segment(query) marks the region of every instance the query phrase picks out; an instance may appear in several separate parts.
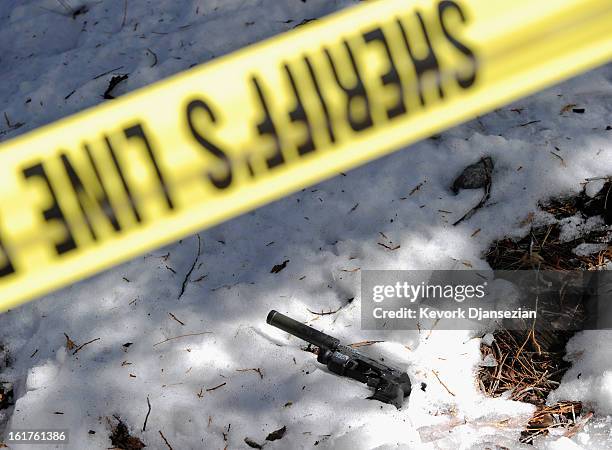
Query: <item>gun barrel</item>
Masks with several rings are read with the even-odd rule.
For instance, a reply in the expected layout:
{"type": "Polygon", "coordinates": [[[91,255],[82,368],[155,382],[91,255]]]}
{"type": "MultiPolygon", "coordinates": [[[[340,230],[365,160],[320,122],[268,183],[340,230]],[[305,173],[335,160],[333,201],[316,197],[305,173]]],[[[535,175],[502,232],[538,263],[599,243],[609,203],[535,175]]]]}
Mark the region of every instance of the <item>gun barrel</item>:
{"type": "Polygon", "coordinates": [[[340,344],[339,340],[308,326],[301,323],[274,310],[269,312],[267,319],[267,323],[314,345],[318,347],[333,350],[340,344]]]}

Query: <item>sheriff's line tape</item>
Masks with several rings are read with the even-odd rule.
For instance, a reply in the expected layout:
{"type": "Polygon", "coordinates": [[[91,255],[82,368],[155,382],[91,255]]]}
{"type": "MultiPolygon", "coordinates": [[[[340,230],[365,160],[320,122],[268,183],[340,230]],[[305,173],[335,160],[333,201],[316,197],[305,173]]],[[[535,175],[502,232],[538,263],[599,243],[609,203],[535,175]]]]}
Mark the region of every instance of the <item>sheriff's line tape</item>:
{"type": "MultiPolygon", "coordinates": [[[[576,28],[583,27],[594,19],[603,15],[610,15],[612,12],[612,2],[600,2],[606,6],[599,10],[587,14],[579,18],[573,17],[564,22],[560,23],[554,28],[538,36],[537,39],[555,39],[557,36],[565,34],[572,28],[576,28]]],[[[495,53],[486,59],[492,64],[496,60],[504,59],[512,56],[514,53],[521,52],[523,46],[533,38],[522,40],[520,38],[515,41],[510,42],[503,50],[495,53]]],[[[592,37],[598,35],[600,31],[594,28],[591,33],[592,37]]]]}
{"type": "MultiPolygon", "coordinates": [[[[167,180],[164,186],[152,186],[145,192],[140,193],[133,198],[134,203],[139,204],[145,204],[154,199],[159,198],[160,194],[169,196],[172,191],[181,187],[181,186],[188,185],[200,179],[203,171],[190,167],[188,172],[183,172],[181,177],[178,181],[173,179],[167,180]]],[[[21,239],[17,245],[12,245],[12,251],[19,251],[23,248],[39,245],[41,243],[48,242],[51,235],[51,230],[45,228],[46,234],[37,233],[28,237],[27,241],[21,239]]],[[[237,166],[246,165],[248,160],[257,154],[261,153],[260,149],[265,149],[264,145],[258,148],[254,148],[248,153],[243,154],[238,160],[234,159],[233,166],[237,166]]],[[[227,169],[226,163],[216,161],[206,166],[205,170],[211,172],[222,172],[227,169]]],[[[130,210],[134,207],[130,202],[124,199],[124,202],[114,202],[112,209],[116,212],[120,210],[130,210]]],[[[438,82],[430,77],[423,80],[421,84],[423,91],[427,92],[436,87],[438,82]]],[[[458,67],[451,70],[441,71],[440,76],[441,82],[455,78],[455,70],[461,70],[462,67],[458,67]]],[[[408,88],[407,96],[414,95],[418,95],[419,90],[418,83],[414,82],[408,88]]],[[[463,68],[469,69],[468,64],[464,64],[463,68]]],[[[105,214],[109,212],[108,209],[104,209],[105,214]]],[[[294,162],[299,165],[299,159],[294,162]]]]}
{"type": "Polygon", "coordinates": [[[515,2],[422,0],[409,5],[399,0],[388,0],[359,6],[314,23],[311,27],[275,38],[124,97],[5,144],[0,153],[0,238],[0,306],[1,310],[216,223],[368,161],[559,80],[611,59],[610,4],[594,1],[560,0],[553,6],[521,0],[515,2]],[[502,15],[511,28],[493,27],[497,14],[502,15]]]}
{"type": "MultiPolygon", "coordinates": [[[[141,205],[160,196],[160,189],[164,190],[163,194],[168,195],[171,190],[193,182],[201,178],[202,170],[191,169],[189,173],[183,173],[179,181],[168,180],[165,186],[155,186],[150,190],[139,194],[134,200],[141,205]]],[[[512,53],[521,50],[521,45],[513,45],[507,47],[504,52],[500,52],[490,55],[488,59],[478,62],[479,65],[488,64],[497,59],[504,59],[510,57],[512,53]]],[[[455,67],[440,71],[440,78],[442,82],[453,79],[456,71],[469,70],[472,66],[465,62],[455,67]]],[[[49,237],[38,233],[29,237],[28,242],[21,242],[21,245],[26,247],[48,241],[49,237]]],[[[578,27],[603,13],[612,13],[612,7],[608,7],[603,10],[585,17],[570,25],[578,27]]],[[[568,23],[564,23],[542,35],[539,38],[554,38],[556,34],[566,33],[568,23]]],[[[422,80],[421,85],[423,91],[427,92],[433,90],[438,84],[437,80],[429,77],[422,80]]],[[[419,83],[414,81],[405,87],[405,97],[410,97],[419,94],[419,83]]],[[[207,165],[206,170],[213,172],[223,172],[227,165],[219,160],[207,165]]],[[[249,153],[244,153],[236,165],[243,165],[250,158],[259,153],[261,149],[266,147],[253,148],[249,153]]],[[[132,208],[131,204],[127,202],[121,203],[115,202],[114,209],[118,210],[122,209],[127,210],[132,208]]],[[[15,245],[14,250],[20,250],[15,245]]],[[[295,162],[299,164],[299,159],[295,162]]],[[[594,34],[599,31],[595,30],[594,34]]]]}
{"type": "MultiPolygon", "coordinates": [[[[520,45],[515,45],[507,49],[510,51],[494,54],[489,60],[500,58],[506,58],[512,51],[516,51],[520,49],[520,45]]],[[[145,203],[152,198],[159,195],[156,188],[154,193],[150,191],[146,194],[138,196],[138,202],[145,203]]],[[[194,170],[191,175],[182,178],[182,181],[173,185],[178,185],[182,183],[190,182],[202,176],[200,172],[194,170]]],[[[424,91],[429,90],[437,85],[436,81],[429,78],[427,78],[422,81],[421,85],[424,91]]],[[[440,71],[441,80],[450,79],[455,76],[454,71],[455,69],[461,71],[461,66],[452,70],[440,71]]],[[[565,23],[541,37],[551,37],[560,32],[564,32],[566,24],[565,23]]],[[[410,95],[418,94],[418,83],[414,82],[408,87],[410,95]]],[[[222,170],[226,167],[224,163],[218,162],[210,167],[210,171],[222,170]]],[[[35,237],[31,239],[31,243],[47,239],[37,234],[38,239],[35,237]]],[[[596,15],[600,15],[600,11],[596,14],[593,14],[588,17],[583,18],[581,22],[587,21],[596,15]]],[[[129,208],[129,205],[126,203],[122,205],[116,205],[117,208],[129,208]]],[[[467,69],[469,65],[467,63],[462,65],[467,69]]],[[[574,23],[575,26],[581,26],[581,23],[574,23]]],[[[173,187],[171,181],[167,187],[173,187]]],[[[249,157],[249,155],[245,155],[245,159],[249,157]]],[[[611,10],[608,7],[606,11],[611,10]]],[[[258,153],[255,150],[253,154],[258,153]]]]}
{"type": "MultiPolygon", "coordinates": [[[[557,22],[555,27],[536,37],[539,39],[554,39],[557,35],[567,34],[568,29],[582,27],[589,23],[600,16],[612,13],[612,2],[606,2],[602,1],[599,6],[603,8],[593,11],[585,11],[584,15],[580,17],[572,16],[573,17],[564,16],[562,17],[568,19],[563,22],[557,22]]],[[[533,37],[527,37],[523,39],[520,36],[516,39],[511,41],[501,50],[491,55],[488,59],[490,61],[507,58],[516,52],[520,52],[527,43],[534,39],[533,37]]],[[[598,34],[595,29],[592,34],[598,34]]]]}

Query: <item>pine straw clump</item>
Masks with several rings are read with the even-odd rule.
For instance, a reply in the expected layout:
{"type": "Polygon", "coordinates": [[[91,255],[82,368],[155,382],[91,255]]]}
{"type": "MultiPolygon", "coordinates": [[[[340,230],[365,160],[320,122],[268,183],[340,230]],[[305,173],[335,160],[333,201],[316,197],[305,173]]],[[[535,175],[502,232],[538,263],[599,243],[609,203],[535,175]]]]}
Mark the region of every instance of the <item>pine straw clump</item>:
{"type": "MultiPolygon", "coordinates": [[[[567,430],[564,434],[569,437],[575,434],[587,422],[584,420],[578,420],[582,412],[582,402],[564,401],[550,406],[544,405],[538,408],[530,420],[526,429],[522,431],[521,435],[520,442],[525,443],[532,443],[535,438],[539,436],[548,434],[549,430],[555,428],[564,428],[567,430]]],[[[584,418],[592,416],[591,412],[584,418]]]]}
{"type": "MultiPolygon", "coordinates": [[[[521,331],[499,330],[494,333],[494,341],[491,346],[481,345],[482,357],[496,361],[495,367],[482,367],[478,374],[478,381],[483,392],[492,397],[497,397],[509,392],[510,399],[534,404],[538,408],[521,434],[520,441],[524,443],[533,443],[534,438],[547,434],[552,428],[566,428],[565,436],[571,436],[578,432],[594,413],[584,411],[581,402],[567,401],[546,405],[548,394],[558,387],[563,376],[572,364],[564,360],[566,344],[575,332],[554,330],[543,331],[533,330],[521,331]]],[[[612,232],[609,226],[612,222],[612,182],[608,181],[595,197],[588,197],[584,191],[577,196],[551,200],[539,206],[558,220],[577,215],[584,217],[601,216],[604,220],[604,226],[591,230],[576,238],[565,241],[561,240],[561,226],[557,223],[532,228],[528,235],[518,240],[506,239],[495,242],[485,256],[493,270],[542,270],[563,272],[581,270],[603,270],[612,260],[612,232]],[[606,249],[587,255],[576,255],[573,250],[581,244],[606,244],[606,249]]]]}
{"type": "MultiPolygon", "coordinates": [[[[492,397],[498,397],[505,393],[509,393],[509,399],[534,404],[537,408],[520,437],[521,443],[532,443],[536,437],[548,434],[552,428],[566,428],[565,436],[572,436],[591,418],[592,412],[581,418],[583,407],[582,402],[570,401],[558,402],[552,405],[546,405],[546,399],[551,391],[558,387],[563,376],[572,364],[563,359],[566,350],[548,351],[538,341],[539,331],[517,331],[501,330],[494,333],[494,341],[491,346],[481,345],[482,358],[493,357],[496,362],[496,367],[482,367],[478,374],[478,381],[483,392],[492,397]]],[[[570,335],[559,339],[567,342],[570,335]]]]}
{"type": "MultiPolygon", "coordinates": [[[[597,216],[602,217],[605,225],[601,227],[590,231],[577,238],[565,241],[560,240],[561,228],[558,223],[536,227],[531,229],[528,235],[517,241],[510,239],[505,239],[495,242],[485,257],[494,270],[522,270],[539,268],[541,270],[599,270],[612,260],[612,231],[610,227],[612,223],[612,182],[608,181],[594,197],[588,197],[584,190],[576,196],[550,200],[544,204],[540,204],[540,208],[553,216],[556,220],[561,220],[577,215],[586,218],[597,216]],[[606,244],[607,248],[589,255],[579,256],[573,253],[574,249],[581,244],[606,244]]],[[[532,215],[526,219],[527,224],[532,219],[532,215]]]]}
{"type": "Polygon", "coordinates": [[[544,404],[547,396],[550,391],[557,388],[565,371],[569,368],[570,364],[563,359],[564,351],[552,352],[543,350],[536,340],[536,333],[502,330],[494,333],[495,339],[491,347],[481,344],[481,351],[484,358],[492,356],[497,363],[496,367],[484,367],[480,370],[479,381],[482,391],[492,397],[497,397],[510,390],[510,399],[540,405],[544,404]]]}
{"type": "Polygon", "coordinates": [[[528,235],[517,241],[506,239],[495,242],[485,257],[494,270],[528,270],[532,269],[565,271],[572,270],[599,270],[612,260],[612,248],[609,244],[612,233],[608,227],[592,230],[583,236],[567,241],[560,241],[561,227],[558,223],[533,228],[528,235]],[[572,251],[581,244],[608,244],[607,248],[589,255],[577,255],[572,251]]]}
{"type": "MultiPolygon", "coordinates": [[[[539,205],[541,209],[551,214],[558,220],[573,216],[579,214],[585,217],[601,216],[604,220],[605,224],[612,225],[612,181],[607,181],[600,190],[593,197],[589,197],[586,193],[586,182],[582,190],[578,195],[572,196],[568,196],[555,199],[551,199],[546,202],[539,205]]],[[[610,180],[610,176],[606,179],[610,180]]]]}
{"type": "Polygon", "coordinates": [[[546,399],[549,393],[558,387],[563,376],[572,364],[563,359],[565,351],[544,351],[537,340],[538,333],[532,331],[522,332],[502,330],[494,333],[495,340],[491,346],[481,345],[483,358],[490,354],[498,364],[494,367],[484,367],[479,370],[478,379],[482,391],[492,397],[498,397],[509,391],[509,399],[534,404],[537,408],[520,437],[520,442],[531,444],[536,437],[546,435],[553,428],[566,428],[565,436],[570,436],[576,433],[593,414],[589,413],[580,420],[583,408],[582,403],[574,401],[564,401],[546,406],[546,399]]]}

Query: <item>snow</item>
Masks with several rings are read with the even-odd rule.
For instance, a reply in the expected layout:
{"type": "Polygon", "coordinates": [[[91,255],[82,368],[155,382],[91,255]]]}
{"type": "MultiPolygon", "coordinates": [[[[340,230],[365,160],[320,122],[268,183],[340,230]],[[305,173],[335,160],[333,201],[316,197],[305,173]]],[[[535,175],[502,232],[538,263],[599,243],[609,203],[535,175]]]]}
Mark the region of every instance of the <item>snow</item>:
{"type": "MultiPolygon", "coordinates": [[[[151,448],[166,448],[157,431],[161,431],[174,448],[246,448],[245,436],[262,444],[269,432],[287,426],[284,438],[266,444],[266,449],[303,448],[340,449],[463,449],[501,446],[521,448],[517,438],[535,408],[531,405],[481,395],[476,382],[482,333],[462,331],[360,331],[360,269],[440,269],[489,268],[482,255],[494,239],[526,234],[531,212],[535,223],[548,223],[552,217],[536,208],[539,200],[577,192],[585,178],[609,175],[612,159],[611,131],[606,131],[612,112],[612,66],[606,66],[503,108],[355,170],[200,233],[202,251],[183,296],[178,299],[184,277],[197,256],[198,238],[194,235],[0,316],[0,342],[7,345],[13,360],[8,368],[0,367],[0,379],[14,383],[16,406],[0,413],[0,430],[12,428],[70,428],[69,449],[110,448],[109,431],[115,413],[151,448]],[[369,339],[386,341],[360,349],[392,361],[409,372],[414,388],[407,405],[401,409],[369,400],[366,386],[330,374],[317,364],[313,355],[299,350],[302,342],[264,323],[270,308],[285,313],[350,343],[369,339]],[[458,227],[450,225],[481,199],[482,191],[450,192],[449,186],[464,167],[488,155],[494,159],[493,189],[488,205],[458,227]],[[565,104],[584,106],[585,114],[560,113],[565,104]],[[77,346],[98,338],[81,349],[69,348],[65,332],[77,346]],[[308,312],[340,309],[335,315],[318,316],[308,312]],[[152,407],[146,430],[142,431],[149,398],[152,407]],[[289,260],[282,272],[271,274],[271,267],[289,260]],[[377,243],[401,247],[391,252],[377,243]]],[[[0,128],[0,139],[4,140],[103,101],[101,97],[113,73],[130,74],[117,93],[127,92],[277,33],[356,2],[313,0],[218,0],[70,2],[74,9],[87,3],[89,10],[73,19],[65,14],[60,2],[51,0],[3,0],[0,16],[0,108],[15,127],[0,128]],[[110,74],[94,79],[99,74],[120,67],[110,74]]],[[[609,332],[582,332],[569,342],[569,357],[574,364],[548,401],[569,399],[586,401],[598,415],[572,438],[555,435],[536,440],[535,449],[611,448],[612,444],[612,358],[609,332]]],[[[572,217],[564,228],[566,235],[596,224],[572,217]]]]}
{"type": "Polygon", "coordinates": [[[574,364],[566,373],[560,388],[551,393],[550,399],[572,398],[594,405],[596,412],[601,415],[612,415],[612,364],[612,349],[609,344],[612,337],[612,332],[607,331],[585,331],[578,335],[569,342],[567,348],[567,359],[574,364]]]}

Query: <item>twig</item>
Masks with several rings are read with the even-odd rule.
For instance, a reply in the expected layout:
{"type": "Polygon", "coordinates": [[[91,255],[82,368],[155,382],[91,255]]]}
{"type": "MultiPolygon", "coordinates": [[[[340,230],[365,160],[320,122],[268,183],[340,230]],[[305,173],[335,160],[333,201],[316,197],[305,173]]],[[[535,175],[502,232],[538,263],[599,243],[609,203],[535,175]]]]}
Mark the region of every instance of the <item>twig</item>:
{"type": "Polygon", "coordinates": [[[94,77],[92,80],[95,80],[104,76],[110,73],[123,68],[125,66],[119,66],[119,67],[112,69],[106,72],[100,74],[94,77]]]}
{"type": "Polygon", "coordinates": [[[125,25],[127,16],[127,12],[128,0],[125,0],[124,3],[124,8],[123,17],[121,25],[121,31],[125,25]]]}
{"type": "Polygon", "coordinates": [[[148,395],[147,397],[148,411],[145,418],[142,430],[142,432],[145,432],[147,423],[151,410],[151,405],[148,395]]]}
{"type": "Polygon", "coordinates": [[[202,335],[207,334],[212,334],[212,332],[202,332],[198,333],[191,333],[168,338],[153,345],[153,347],[172,340],[181,338],[185,337],[202,335]]]}
{"type": "Polygon", "coordinates": [[[421,187],[422,187],[425,182],[426,181],[422,182],[421,182],[416,186],[409,192],[409,196],[412,196],[415,192],[419,191],[421,187]]]}
{"type": "Polygon", "coordinates": [[[128,79],[129,76],[126,74],[121,75],[113,76],[109,82],[109,85],[105,91],[102,96],[105,99],[114,99],[115,97],[112,93],[112,92],[116,87],[119,84],[124,81],[128,79]]]}
{"type": "Polygon", "coordinates": [[[184,293],[186,288],[186,286],[193,271],[199,259],[201,250],[201,240],[199,234],[197,234],[198,242],[198,248],[196,257],[193,262],[182,283],[182,285],[181,290],[177,299],[180,299],[184,293]]]}
{"type": "Polygon", "coordinates": [[[535,120],[531,121],[518,125],[518,127],[522,127],[532,124],[541,122],[541,120],[535,120]]]}
{"type": "Polygon", "coordinates": [[[447,392],[453,396],[456,396],[440,378],[435,370],[432,370],[432,372],[437,379],[440,383],[447,391],[447,392]]]}
{"type": "Polygon", "coordinates": [[[482,198],[478,204],[471,209],[463,216],[452,225],[456,226],[463,221],[470,218],[476,211],[484,206],[489,199],[492,185],[491,173],[487,171],[487,178],[485,188],[485,192],[482,198]]]}
{"type": "Polygon", "coordinates": [[[178,319],[175,315],[170,312],[167,313],[173,318],[173,319],[179,323],[184,326],[185,324],[185,323],[178,319]]]}
{"type": "Polygon", "coordinates": [[[164,441],[169,450],[173,450],[172,446],[169,443],[166,438],[163,434],[161,430],[157,430],[164,441]]]}
{"type": "Polygon", "coordinates": [[[158,62],[158,58],[155,52],[154,52],[149,48],[146,49],[151,53],[154,58],[154,62],[153,63],[150,67],[154,67],[158,62]]]}
{"type": "Polygon", "coordinates": [[[557,154],[552,151],[550,151],[551,154],[556,157],[560,160],[563,167],[567,167],[567,166],[564,160],[561,156],[557,154]]]}
{"type": "Polygon", "coordinates": [[[236,369],[237,372],[244,372],[253,371],[259,374],[260,378],[263,379],[264,377],[261,369],[259,368],[248,368],[246,369],[236,369]]]}
{"type": "Polygon", "coordinates": [[[210,392],[220,388],[226,385],[228,383],[226,382],[225,382],[221,384],[211,388],[206,389],[206,392],[210,392]]]}
{"type": "Polygon", "coordinates": [[[377,244],[389,250],[393,251],[398,249],[402,246],[399,244],[393,247],[392,247],[380,242],[377,242],[377,244]]]}
{"type": "Polygon", "coordinates": [[[577,422],[576,422],[574,426],[565,432],[564,436],[570,438],[572,437],[580,431],[593,416],[594,414],[593,412],[589,412],[577,422]]]}
{"type": "Polygon", "coordinates": [[[10,130],[19,128],[25,124],[21,122],[15,122],[17,123],[11,124],[11,123],[8,116],[6,112],[4,112],[4,115],[7,126],[10,130]]]}
{"type": "Polygon", "coordinates": [[[99,336],[98,338],[93,339],[83,344],[76,348],[74,352],[73,351],[73,355],[76,355],[81,349],[87,345],[99,340],[100,340],[99,336]]]}
{"type": "Polygon", "coordinates": [[[313,311],[307,308],[306,308],[309,313],[322,316],[327,315],[331,315],[336,313],[343,307],[340,307],[335,310],[331,310],[326,312],[324,311],[319,312],[313,311]]]}

